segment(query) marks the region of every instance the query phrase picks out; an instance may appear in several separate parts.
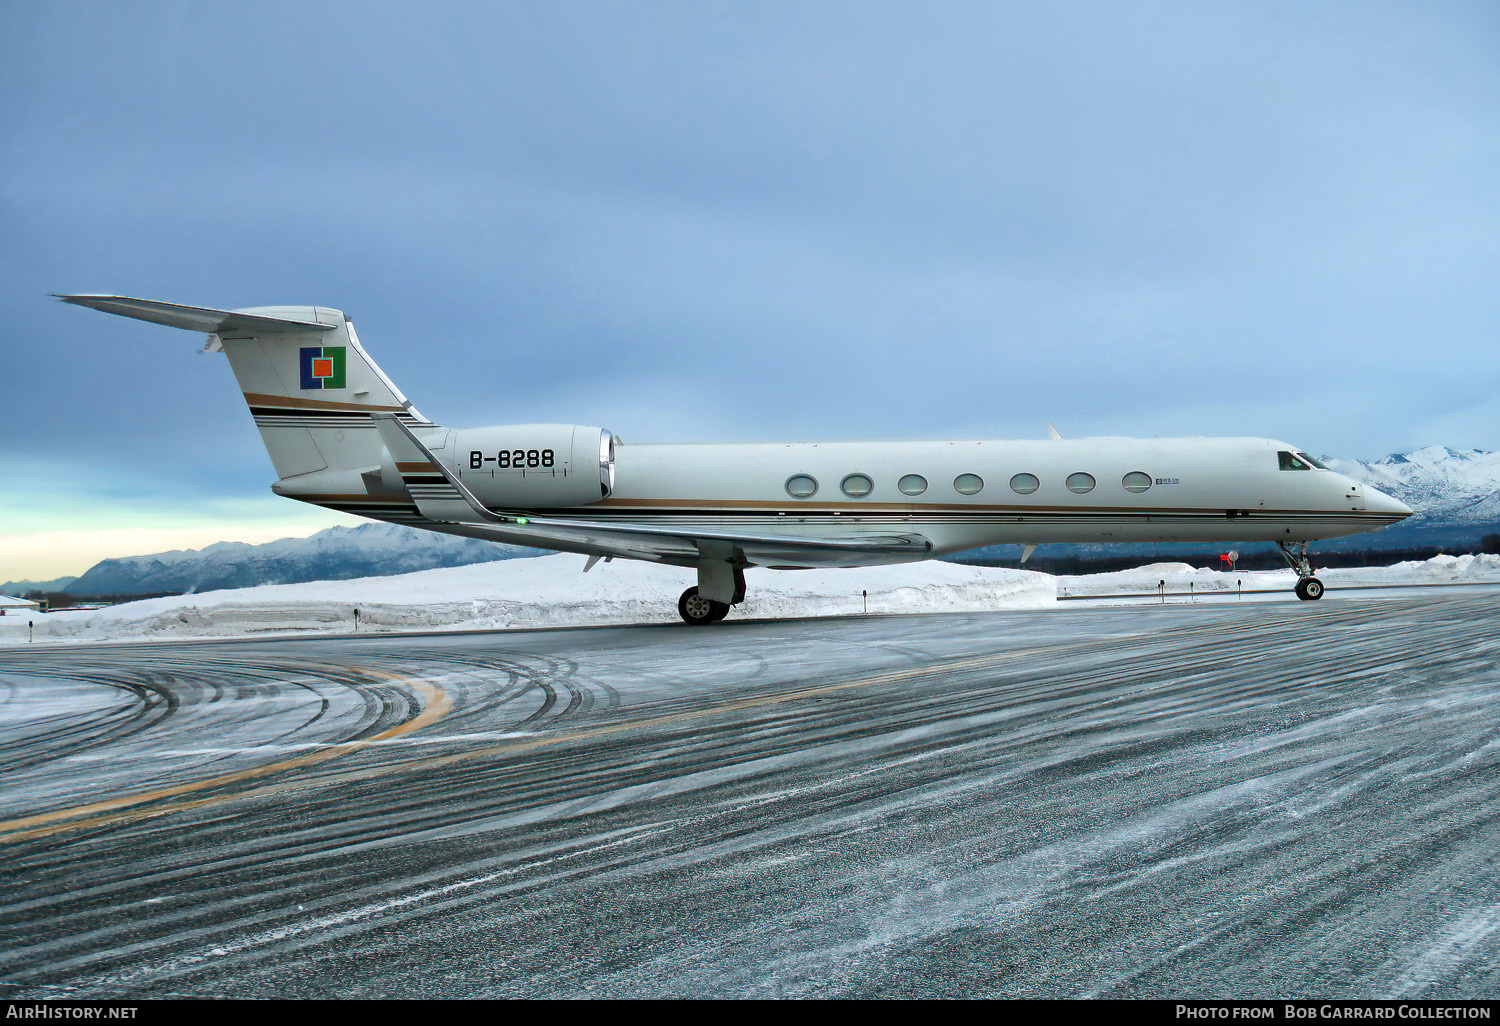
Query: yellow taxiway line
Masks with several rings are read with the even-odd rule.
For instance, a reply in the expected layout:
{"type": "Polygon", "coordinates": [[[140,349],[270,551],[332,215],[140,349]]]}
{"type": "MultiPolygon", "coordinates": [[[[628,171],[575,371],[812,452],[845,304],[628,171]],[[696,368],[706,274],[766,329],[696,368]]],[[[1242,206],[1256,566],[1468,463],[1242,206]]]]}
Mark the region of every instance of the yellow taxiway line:
{"type": "Polygon", "coordinates": [[[409,684],[424,700],[424,707],[417,717],[372,736],[355,741],[333,744],[302,756],[201,780],[192,781],[152,791],[0,822],[0,843],[33,838],[59,832],[144,818],[240,796],[217,796],[186,803],[175,803],[162,809],[138,809],[145,804],[322,763],[354,752],[370,744],[417,731],[440,720],[451,710],[452,702],[447,693],[426,681],[377,670],[365,670],[367,674],[398,684],[409,684]]]}
{"type": "Polygon", "coordinates": [[[374,743],[416,731],[441,719],[452,706],[447,694],[426,682],[368,670],[396,682],[408,682],[428,699],[423,712],[410,721],[360,741],[332,745],[304,756],[238,772],[149,792],[7,821],[0,821],[0,843],[30,839],[62,832],[123,823],[219,803],[412,770],[428,770],[477,759],[518,755],[566,743],[668,726],[867,687],[956,672],[982,669],[1013,658],[1070,649],[1071,643],[960,658],[720,703],[680,712],[577,729],[460,752],[335,774],[336,779],[291,781],[147,808],[137,807],[153,802],[325,762],[374,743]]]}

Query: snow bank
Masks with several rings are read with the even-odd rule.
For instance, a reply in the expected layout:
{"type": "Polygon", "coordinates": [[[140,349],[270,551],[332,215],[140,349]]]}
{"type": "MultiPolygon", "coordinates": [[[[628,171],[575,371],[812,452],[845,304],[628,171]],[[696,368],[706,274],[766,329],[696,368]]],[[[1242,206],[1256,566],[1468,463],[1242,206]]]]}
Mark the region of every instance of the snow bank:
{"type": "MultiPolygon", "coordinates": [[[[157,637],[222,637],[264,632],[348,631],[353,626],[353,609],[359,609],[361,630],[524,627],[678,622],[677,599],[697,579],[691,570],[634,561],[602,562],[583,575],[584,556],[560,554],[362,579],[259,587],[137,601],[101,609],[34,616],[38,641],[157,637]]],[[[895,566],[837,570],[788,571],[748,570],[748,600],[731,614],[732,618],[850,615],[864,611],[866,590],[869,613],[963,611],[1040,607],[1056,601],[1056,583],[1048,574],[925,562],[895,566]]],[[[0,618],[0,641],[25,641],[25,618],[0,618]]]]}
{"type": "MultiPolygon", "coordinates": [[[[1114,595],[1155,594],[1162,581],[1168,594],[1291,590],[1297,579],[1291,570],[1226,572],[1207,568],[1195,568],[1185,563],[1158,563],[1123,571],[1090,575],[1062,576],[1056,578],[1060,597],[1105,597],[1114,595]]],[[[1385,567],[1319,569],[1317,575],[1329,589],[1434,584],[1500,583],[1500,554],[1440,555],[1425,561],[1409,561],[1385,567]]]]}
{"type": "MultiPolygon", "coordinates": [[[[585,576],[582,556],[559,554],[364,579],[256,587],[138,601],[101,609],[0,617],[0,644],[26,642],[26,619],[35,620],[38,641],[245,636],[263,632],[343,632],[353,628],[353,609],[359,608],[361,630],[382,631],[463,628],[533,627],[678,622],[676,599],[696,578],[690,570],[633,561],[601,563],[585,576]]],[[[1295,580],[1291,570],[1229,573],[1177,563],[1157,563],[1114,573],[1059,577],[1007,569],[973,567],[932,561],[904,565],[843,570],[777,571],[754,569],[747,572],[748,599],[730,618],[790,618],[860,614],[866,607],[861,592],[868,591],[869,613],[963,612],[1050,606],[1056,598],[1154,595],[1161,580],[1169,595],[1269,591],[1290,593],[1295,580]]],[[[1329,589],[1430,584],[1500,583],[1500,555],[1462,555],[1379,568],[1333,569],[1318,572],[1329,589]]]]}
{"type": "Polygon", "coordinates": [[[1384,568],[1356,568],[1329,570],[1319,574],[1330,586],[1387,585],[1486,583],[1500,582],[1500,554],[1439,555],[1424,561],[1408,561],[1384,568]]]}

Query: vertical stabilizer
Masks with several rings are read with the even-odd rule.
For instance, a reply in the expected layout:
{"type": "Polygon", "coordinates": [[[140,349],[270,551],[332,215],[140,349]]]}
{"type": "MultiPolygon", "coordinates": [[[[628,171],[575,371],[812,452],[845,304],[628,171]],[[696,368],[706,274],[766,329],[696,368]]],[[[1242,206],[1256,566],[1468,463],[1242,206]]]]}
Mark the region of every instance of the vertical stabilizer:
{"type": "Polygon", "coordinates": [[[279,477],[285,479],[324,470],[378,469],[384,451],[372,418],[375,413],[391,414],[413,427],[430,426],[362,348],[351,322],[339,310],[307,306],[268,307],[226,311],[113,296],[75,295],[58,297],[65,301],[112,313],[209,334],[208,349],[225,352],[279,477]]]}
{"type": "Polygon", "coordinates": [[[351,322],[339,310],[317,307],[297,308],[260,308],[242,312],[265,316],[312,320],[331,327],[327,331],[274,333],[230,325],[214,334],[228,359],[278,473],[282,479],[325,469],[367,468],[381,463],[382,446],[370,415],[389,412],[412,424],[428,424],[364,351],[351,322]]]}

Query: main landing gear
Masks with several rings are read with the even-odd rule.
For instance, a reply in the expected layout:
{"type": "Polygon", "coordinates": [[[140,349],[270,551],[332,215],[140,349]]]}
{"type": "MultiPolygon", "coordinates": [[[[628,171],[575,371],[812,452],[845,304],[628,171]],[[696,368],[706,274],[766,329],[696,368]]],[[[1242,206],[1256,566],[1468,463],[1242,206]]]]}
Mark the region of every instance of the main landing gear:
{"type": "Polygon", "coordinates": [[[707,625],[723,620],[727,615],[731,607],[728,603],[715,601],[701,596],[697,587],[689,587],[680,597],[678,605],[680,615],[687,624],[695,626],[707,625]]]}
{"type": "Polygon", "coordinates": [[[1283,541],[1276,543],[1285,560],[1298,576],[1298,581],[1294,590],[1298,598],[1304,600],[1318,600],[1323,596],[1325,589],[1323,584],[1314,574],[1314,569],[1307,553],[1307,542],[1296,543],[1296,550],[1283,541]]]}
{"type": "Polygon", "coordinates": [[[683,591],[678,604],[679,613],[686,624],[693,626],[703,626],[721,621],[726,617],[731,608],[744,600],[746,589],[743,567],[726,561],[710,560],[699,564],[699,585],[683,591]]]}

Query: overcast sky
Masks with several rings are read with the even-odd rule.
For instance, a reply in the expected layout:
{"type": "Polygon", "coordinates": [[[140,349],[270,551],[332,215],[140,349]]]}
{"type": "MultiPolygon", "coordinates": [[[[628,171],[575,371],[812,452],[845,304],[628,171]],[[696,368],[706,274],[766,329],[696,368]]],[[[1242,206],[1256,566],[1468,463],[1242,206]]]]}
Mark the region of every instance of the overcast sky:
{"type": "Polygon", "coordinates": [[[105,292],[217,307],[315,303],[350,312],[368,350],[426,415],[455,426],[548,420],[603,425],[630,440],[1045,437],[1048,419],[1067,435],[1255,435],[1282,438],[1314,452],[1367,459],[1432,443],[1500,449],[1500,4],[1480,3],[649,3],[0,2],[0,489],[0,580],[79,574],[97,559],[231,539],[264,540],[347,521],[270,495],[273,472],[222,356],[195,355],[203,337],[61,305],[48,292],[105,292]]]}

